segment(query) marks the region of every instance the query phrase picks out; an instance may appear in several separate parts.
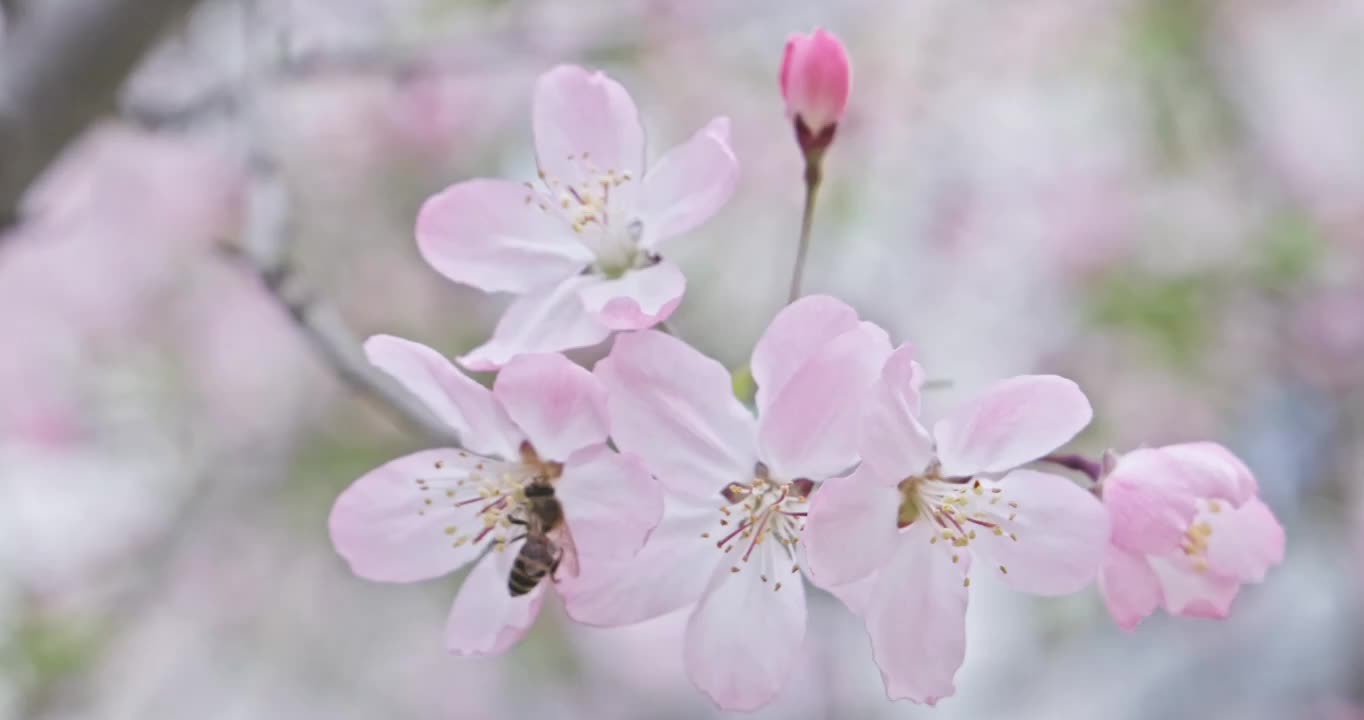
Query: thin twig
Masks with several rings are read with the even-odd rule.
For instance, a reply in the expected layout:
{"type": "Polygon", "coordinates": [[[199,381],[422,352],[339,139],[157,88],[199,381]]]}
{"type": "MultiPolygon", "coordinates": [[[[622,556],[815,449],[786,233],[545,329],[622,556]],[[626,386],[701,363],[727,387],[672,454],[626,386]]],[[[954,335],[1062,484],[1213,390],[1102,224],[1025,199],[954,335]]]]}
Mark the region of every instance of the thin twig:
{"type": "Polygon", "coordinates": [[[318,354],[345,383],[440,446],[459,443],[453,428],[436,417],[423,403],[388,376],[375,369],[363,355],[358,337],[347,326],[339,312],[306,286],[296,274],[290,262],[289,244],[295,232],[290,192],[264,140],[263,115],[259,102],[268,69],[282,61],[272,50],[287,43],[270,41],[265,52],[255,52],[252,41],[260,39],[259,0],[243,0],[243,40],[248,58],[241,84],[242,122],[247,139],[249,173],[245,231],[239,254],[318,354]]]}
{"type": "Polygon", "coordinates": [[[247,233],[238,256],[261,281],[263,286],[289,316],[323,361],[327,363],[342,381],[433,441],[442,445],[458,444],[458,438],[453,429],[433,415],[420,401],[387,376],[374,369],[361,352],[358,338],[347,326],[338,311],[305,287],[288,262],[287,243],[292,234],[291,212],[287,189],[272,162],[259,157],[252,165],[252,177],[249,198],[247,233]]]}
{"type": "Polygon", "coordinates": [[[1079,454],[1051,454],[1039,459],[1038,462],[1048,463],[1063,467],[1083,473],[1092,481],[1098,483],[1103,471],[1103,463],[1079,454]]]}
{"type": "Polygon", "coordinates": [[[25,191],[71,141],[111,106],[122,83],[160,34],[196,4],[196,0],[85,0],[76,2],[26,4],[21,31],[10,33],[0,51],[0,231],[17,220],[19,203],[25,191]]]}

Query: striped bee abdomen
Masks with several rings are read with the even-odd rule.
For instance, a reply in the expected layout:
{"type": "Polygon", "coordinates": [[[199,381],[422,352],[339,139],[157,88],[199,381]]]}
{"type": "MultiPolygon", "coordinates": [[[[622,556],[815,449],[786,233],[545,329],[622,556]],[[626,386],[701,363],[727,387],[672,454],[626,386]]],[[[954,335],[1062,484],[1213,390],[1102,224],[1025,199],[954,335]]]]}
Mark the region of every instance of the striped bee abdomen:
{"type": "Polygon", "coordinates": [[[515,559],[508,583],[510,595],[514,597],[526,594],[536,587],[551,570],[555,561],[551,544],[542,536],[533,536],[527,538],[515,559]]]}

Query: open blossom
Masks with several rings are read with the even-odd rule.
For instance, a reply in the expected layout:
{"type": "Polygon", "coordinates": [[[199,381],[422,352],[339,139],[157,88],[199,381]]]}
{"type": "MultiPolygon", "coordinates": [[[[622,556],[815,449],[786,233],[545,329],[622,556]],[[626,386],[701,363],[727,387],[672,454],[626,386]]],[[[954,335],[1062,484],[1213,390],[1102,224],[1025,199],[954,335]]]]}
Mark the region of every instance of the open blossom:
{"type": "Polygon", "coordinates": [[[726,368],[673,337],[652,330],[622,335],[595,371],[607,388],[614,441],[623,450],[640,455],[669,495],[663,520],[637,558],[597,572],[585,566],[564,606],[573,618],[590,624],[622,626],[693,605],[685,636],[684,659],[689,679],[723,709],[752,710],[768,702],[778,693],[798,658],[805,631],[806,611],[798,548],[808,497],[816,482],[844,472],[857,462],[856,431],[862,400],[891,348],[886,334],[843,303],[825,296],[810,296],[779,312],[754,350],[751,366],[757,385],[757,419],[734,398],[726,368]]]}
{"type": "Polygon", "coordinates": [[[671,150],[645,173],[645,137],[635,105],[623,87],[605,75],[574,66],[558,66],[540,77],[534,90],[533,125],[539,179],[523,184],[505,180],[479,179],[458,183],[428,200],[419,214],[416,231],[420,252],[435,269],[458,283],[520,295],[505,312],[489,341],[459,359],[462,364],[474,370],[495,370],[519,353],[556,351],[597,344],[615,330],[646,329],[667,318],[680,302],[686,281],[678,267],[658,254],[661,242],[701,225],[727,201],[737,181],[738,164],[729,146],[729,120],[714,119],[684,144],[671,150]]]}
{"type": "Polygon", "coordinates": [[[1042,594],[1072,593],[1092,581],[1099,569],[1108,528],[1103,508],[1094,496],[1064,477],[1016,467],[1044,456],[1076,435],[1091,419],[1091,406],[1074,382],[1055,376],[1021,376],[1001,381],[935,424],[931,436],[917,419],[921,372],[906,346],[891,355],[867,402],[860,443],[863,464],[851,476],[827,482],[812,498],[804,539],[812,580],[835,593],[864,620],[889,697],[931,704],[954,692],[953,677],[964,658],[968,573],[974,561],[1015,589],[1042,594]]]}
{"type": "Polygon", "coordinates": [[[1112,532],[1099,584],[1109,611],[1120,626],[1128,630],[1163,604],[1167,612],[1187,616],[1225,618],[1242,583],[1262,581],[1269,567],[1283,561],[1284,531],[1267,506],[1257,498],[1257,482],[1246,466],[1225,447],[1208,441],[1134,450],[1110,462],[1101,484],[1102,501],[1111,518],[1112,532]]]}
{"type": "Polygon", "coordinates": [[[804,151],[822,150],[832,141],[834,131],[846,108],[851,88],[851,67],[845,48],[836,36],[817,27],[811,34],[791,34],[786,43],[779,76],[781,91],[786,104],[787,114],[795,124],[798,138],[804,151]]]}
{"type": "Polygon", "coordinates": [[[398,458],[364,475],[338,497],[329,519],[332,543],[358,576],[377,581],[410,582],[442,576],[482,556],[455,598],[446,629],[446,645],[452,653],[480,655],[502,653],[525,633],[538,613],[546,586],[555,584],[548,576],[527,594],[512,598],[507,584],[523,530],[515,521],[526,521],[525,486],[537,478],[552,480],[581,567],[628,558],[638,551],[662,514],[662,493],[637,458],[613,452],[606,445],[608,429],[604,390],[589,372],[558,355],[527,355],[516,358],[499,374],[492,392],[467,377],[431,348],[394,337],[376,335],[364,345],[371,362],[395,378],[459,433],[464,449],[427,450],[398,458]]]}

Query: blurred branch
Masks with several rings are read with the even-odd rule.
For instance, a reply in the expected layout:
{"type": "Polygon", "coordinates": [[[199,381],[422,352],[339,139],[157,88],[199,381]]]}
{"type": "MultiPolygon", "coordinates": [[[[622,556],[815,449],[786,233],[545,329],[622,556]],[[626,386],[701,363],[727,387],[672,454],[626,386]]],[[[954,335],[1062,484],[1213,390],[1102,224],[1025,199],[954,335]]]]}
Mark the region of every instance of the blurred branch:
{"type": "Polygon", "coordinates": [[[293,232],[288,191],[272,160],[259,156],[252,158],[247,227],[239,257],[257,276],[320,356],[344,382],[435,442],[444,445],[458,445],[458,438],[449,426],[437,418],[418,400],[390,378],[372,367],[361,351],[359,341],[336,310],[304,286],[288,261],[288,239],[293,232]]]}
{"type": "Polygon", "coordinates": [[[0,0],[0,12],[4,17],[4,25],[6,34],[13,33],[16,26],[25,9],[22,0],[0,0]]]}
{"type": "MultiPolygon", "coordinates": [[[[47,2],[25,5],[22,27],[0,46],[0,230],[16,221],[20,198],[36,177],[97,117],[111,107],[124,80],[161,33],[196,4],[196,0],[83,0],[57,3],[47,2]]],[[[5,0],[7,12],[14,6],[13,0],[5,0]]]]}

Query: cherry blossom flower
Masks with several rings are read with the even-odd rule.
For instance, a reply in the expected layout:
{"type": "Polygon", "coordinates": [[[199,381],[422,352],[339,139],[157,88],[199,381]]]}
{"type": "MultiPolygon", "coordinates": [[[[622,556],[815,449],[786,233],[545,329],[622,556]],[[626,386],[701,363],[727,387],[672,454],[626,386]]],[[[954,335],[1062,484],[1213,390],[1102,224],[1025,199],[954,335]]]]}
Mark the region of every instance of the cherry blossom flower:
{"type": "Polygon", "coordinates": [[[835,35],[817,27],[811,34],[794,33],[788,38],[784,51],[779,78],[782,95],[786,103],[787,115],[793,121],[802,149],[807,152],[824,150],[832,140],[835,129],[845,110],[851,90],[851,67],[845,48],[835,35]]]}
{"type": "Polygon", "coordinates": [[[465,448],[425,450],[393,460],[361,477],[338,497],[330,516],[330,538],[356,575],[380,582],[411,582],[442,576],[480,557],[454,601],[446,631],[447,648],[457,655],[497,655],[515,643],[535,621],[549,577],[526,594],[513,598],[508,589],[509,573],[522,542],[517,522],[526,520],[525,486],[537,478],[551,478],[582,567],[634,556],[662,514],[662,493],[637,457],[613,452],[605,445],[608,434],[605,391],[589,372],[558,355],[520,355],[499,374],[491,392],[466,376],[433,349],[395,337],[375,336],[364,346],[372,363],[398,380],[459,434],[465,448]]]}
{"type": "Polygon", "coordinates": [[[729,146],[729,120],[717,117],[645,172],[645,139],[636,107],[625,89],[602,73],[564,65],[542,75],[535,88],[533,123],[539,179],[527,184],[482,178],[458,183],[429,199],[418,216],[416,232],[421,255],[437,270],[451,279],[483,290],[519,294],[498,324],[490,341],[458,359],[475,371],[497,369],[519,353],[556,351],[597,344],[613,331],[649,328],[670,316],[685,291],[685,279],[679,268],[659,255],[660,243],[700,225],[728,201],[737,180],[738,164],[729,146]]]}
{"type": "Polygon", "coordinates": [[[609,356],[594,369],[606,387],[614,441],[623,450],[640,455],[668,494],[664,518],[641,553],[630,561],[584,569],[564,603],[570,615],[583,623],[614,626],[633,623],[694,605],[685,635],[684,659],[689,679],[723,709],[752,711],[776,696],[798,659],[805,632],[806,611],[798,544],[809,495],[816,482],[843,473],[857,463],[856,432],[863,397],[892,348],[883,329],[859,320],[854,309],[828,296],[809,296],[778,313],[753,352],[751,367],[757,385],[757,419],[734,398],[727,369],[674,337],[652,330],[619,335],[609,356]]]}
{"type": "Polygon", "coordinates": [[[1130,630],[1162,604],[1168,613],[1196,617],[1225,618],[1242,584],[1262,581],[1269,567],[1283,561],[1285,533],[1271,511],[1257,496],[1257,483],[1247,467],[1225,447],[1207,441],[1136,450],[1106,462],[1109,467],[1101,483],[1102,500],[1111,518],[1112,532],[1099,584],[1107,607],[1119,626],[1130,630]]]}
{"type": "Polygon", "coordinates": [[[812,580],[832,591],[864,620],[889,697],[931,704],[954,692],[953,677],[964,658],[968,573],[974,561],[1015,589],[1046,595],[1074,592],[1093,580],[1099,568],[1108,527],[1103,508],[1094,496],[1062,476],[1018,468],[1065,443],[1090,422],[1092,410],[1076,384],[1058,376],[1022,376],[1000,381],[935,424],[931,435],[916,418],[922,373],[906,346],[889,357],[868,401],[859,446],[864,463],[849,477],[828,482],[812,497],[804,541],[812,580]]]}

